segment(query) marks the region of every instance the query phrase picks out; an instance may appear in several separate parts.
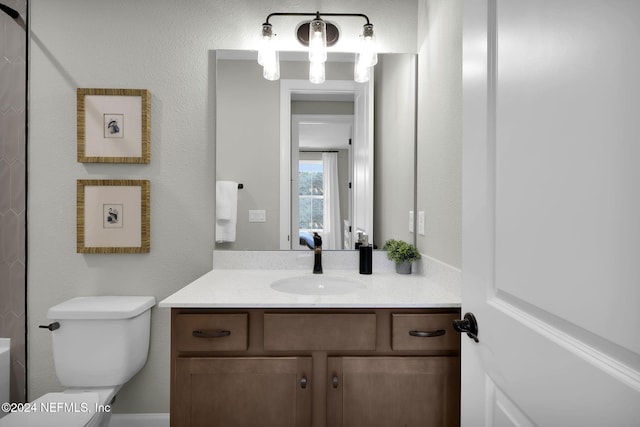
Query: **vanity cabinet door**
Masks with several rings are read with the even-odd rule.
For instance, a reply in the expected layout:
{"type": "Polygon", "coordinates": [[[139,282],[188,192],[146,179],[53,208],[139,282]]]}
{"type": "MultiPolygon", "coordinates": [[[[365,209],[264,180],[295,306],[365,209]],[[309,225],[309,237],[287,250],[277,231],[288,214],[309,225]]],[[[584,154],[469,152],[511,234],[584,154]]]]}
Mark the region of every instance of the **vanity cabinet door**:
{"type": "Polygon", "coordinates": [[[198,357],[196,358],[178,358],[175,362],[175,400],[172,404],[171,426],[210,427],[243,427],[250,426],[273,427],[303,427],[311,425],[311,385],[312,359],[308,357],[198,357]]]}
{"type": "Polygon", "coordinates": [[[459,359],[455,357],[328,357],[327,410],[327,427],[407,426],[414,427],[441,426],[459,426],[459,359]]]}

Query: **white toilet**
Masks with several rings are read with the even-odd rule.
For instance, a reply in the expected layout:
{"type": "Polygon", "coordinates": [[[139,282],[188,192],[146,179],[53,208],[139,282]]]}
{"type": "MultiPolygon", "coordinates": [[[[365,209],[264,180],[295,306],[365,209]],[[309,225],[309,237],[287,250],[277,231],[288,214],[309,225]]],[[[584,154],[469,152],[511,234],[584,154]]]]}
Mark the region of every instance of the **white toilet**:
{"type": "Polygon", "coordinates": [[[34,427],[38,426],[57,427],[107,427],[111,415],[110,406],[120,388],[136,374],[146,363],[148,353],[150,332],[150,310],[155,304],[155,298],[148,296],[98,296],[74,298],[50,308],[47,317],[54,322],[47,326],[51,331],[56,374],[60,382],[66,389],[59,393],[49,393],[25,405],[23,412],[14,412],[0,419],[0,427],[34,427]]]}

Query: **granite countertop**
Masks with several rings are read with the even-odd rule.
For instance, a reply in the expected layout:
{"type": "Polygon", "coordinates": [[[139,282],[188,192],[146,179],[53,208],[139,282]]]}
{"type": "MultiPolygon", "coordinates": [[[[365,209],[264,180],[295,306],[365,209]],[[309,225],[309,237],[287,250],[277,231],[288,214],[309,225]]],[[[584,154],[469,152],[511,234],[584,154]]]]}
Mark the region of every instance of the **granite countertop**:
{"type": "MultiPolygon", "coordinates": [[[[370,275],[359,275],[357,269],[326,269],[324,275],[313,275],[309,269],[277,269],[217,268],[214,261],[214,269],[158,303],[160,307],[183,308],[431,308],[460,307],[459,271],[449,271],[432,265],[426,269],[429,274],[424,273],[407,275],[398,274],[385,268],[381,268],[370,275]],[[274,281],[290,278],[299,278],[301,282],[313,280],[322,280],[320,276],[329,280],[333,277],[345,278],[358,284],[360,289],[344,294],[305,295],[280,291],[270,288],[274,281]]],[[[227,265],[234,263],[230,260],[227,265]]]]}

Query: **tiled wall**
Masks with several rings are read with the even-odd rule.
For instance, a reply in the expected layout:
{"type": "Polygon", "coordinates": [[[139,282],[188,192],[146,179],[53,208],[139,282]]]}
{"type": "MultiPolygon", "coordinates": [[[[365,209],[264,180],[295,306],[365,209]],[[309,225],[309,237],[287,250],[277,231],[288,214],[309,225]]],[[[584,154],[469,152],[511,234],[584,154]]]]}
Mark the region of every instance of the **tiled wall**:
{"type": "MultiPolygon", "coordinates": [[[[22,403],[25,399],[25,369],[26,365],[25,334],[26,253],[25,249],[26,211],[26,133],[25,129],[26,115],[26,35],[24,30],[5,14],[0,11],[0,337],[11,337],[11,401],[22,403]]],[[[20,12],[26,18],[26,0],[0,0],[4,4],[20,12]]]]}

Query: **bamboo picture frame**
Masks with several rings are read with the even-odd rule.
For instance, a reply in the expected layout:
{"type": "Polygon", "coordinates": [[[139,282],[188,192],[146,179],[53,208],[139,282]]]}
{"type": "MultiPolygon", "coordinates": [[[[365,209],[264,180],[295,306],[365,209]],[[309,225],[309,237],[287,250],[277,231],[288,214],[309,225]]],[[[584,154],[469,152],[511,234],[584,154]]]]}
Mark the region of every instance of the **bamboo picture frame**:
{"type": "Polygon", "coordinates": [[[117,163],[148,164],[150,160],[150,92],[145,89],[117,89],[77,88],[77,161],[84,163],[117,163]]]}
{"type": "Polygon", "coordinates": [[[146,180],[77,180],[77,253],[148,253],[150,249],[150,182],[146,180]]]}

